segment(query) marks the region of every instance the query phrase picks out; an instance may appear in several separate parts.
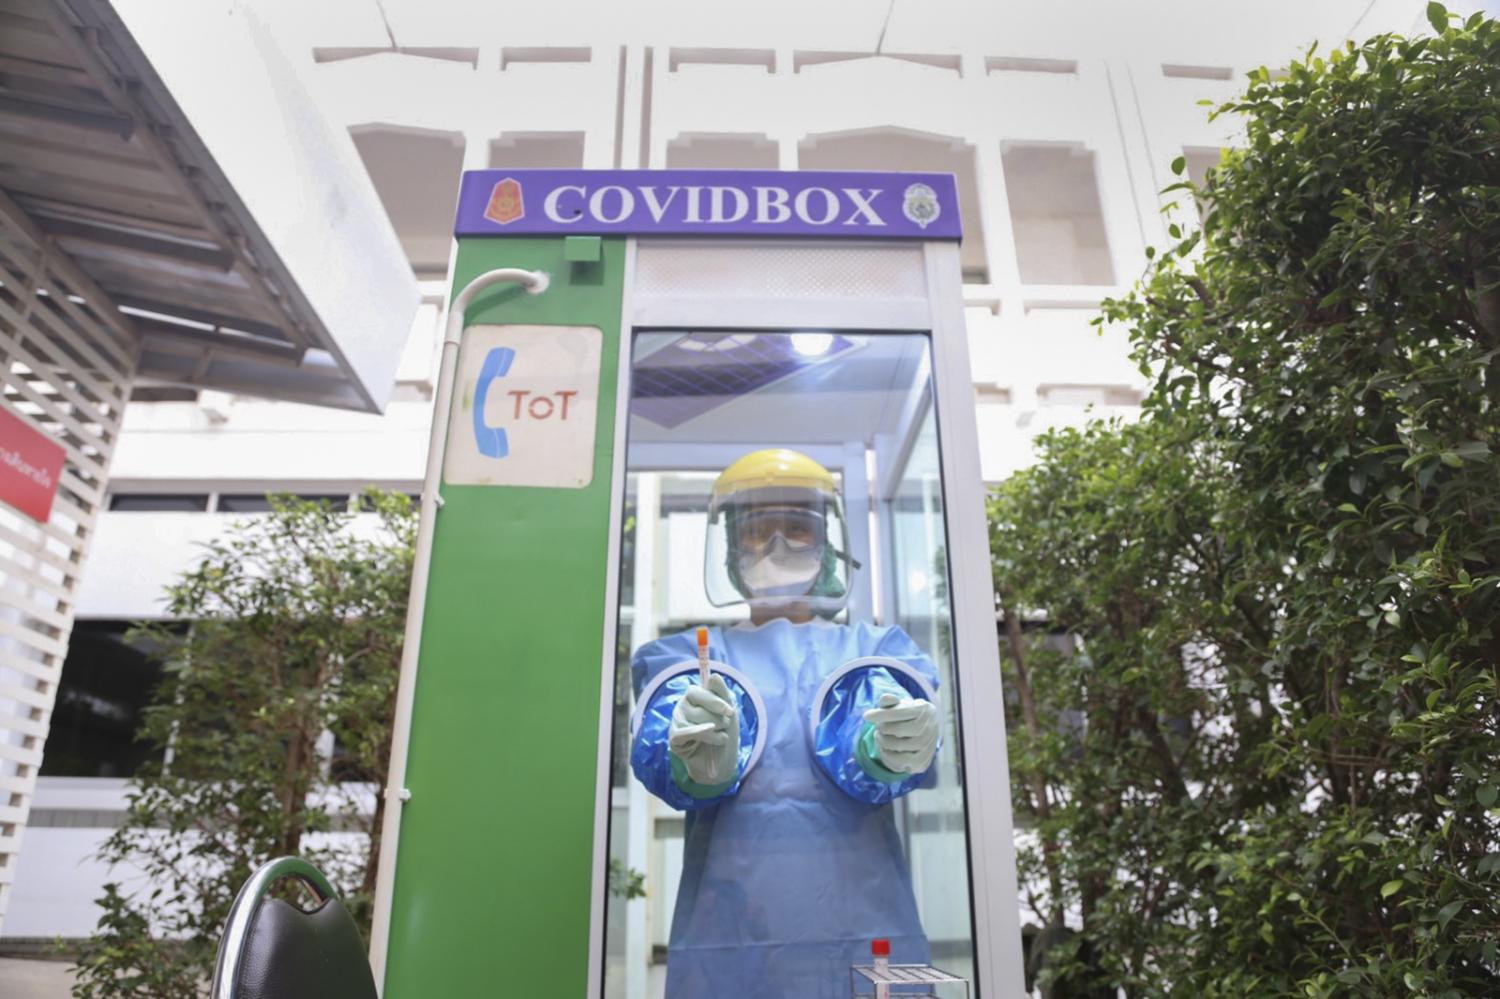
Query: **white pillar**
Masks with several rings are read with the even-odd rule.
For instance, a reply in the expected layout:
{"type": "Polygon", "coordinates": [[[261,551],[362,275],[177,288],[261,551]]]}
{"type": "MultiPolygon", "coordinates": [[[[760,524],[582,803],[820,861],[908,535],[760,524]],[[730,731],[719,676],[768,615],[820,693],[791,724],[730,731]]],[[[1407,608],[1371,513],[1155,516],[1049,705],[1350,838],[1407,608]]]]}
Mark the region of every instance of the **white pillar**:
{"type": "MultiPolygon", "coordinates": [[[[656,534],[660,516],[660,489],[658,473],[644,473],[637,476],[635,523],[635,564],[633,568],[634,605],[630,633],[630,647],[632,651],[657,637],[655,552],[657,548],[656,534]]],[[[636,898],[626,903],[625,975],[627,999],[647,999],[651,945],[647,898],[636,898]]],[[[658,891],[662,872],[649,871],[652,799],[640,781],[627,777],[628,838],[625,862],[633,869],[647,872],[647,891],[658,891]]]]}

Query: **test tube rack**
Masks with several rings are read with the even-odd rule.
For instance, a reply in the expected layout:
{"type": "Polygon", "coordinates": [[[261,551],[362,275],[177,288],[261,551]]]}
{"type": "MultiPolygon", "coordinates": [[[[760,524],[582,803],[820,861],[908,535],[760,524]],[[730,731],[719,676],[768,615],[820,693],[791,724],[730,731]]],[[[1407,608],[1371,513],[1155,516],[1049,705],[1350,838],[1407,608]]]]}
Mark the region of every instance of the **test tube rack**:
{"type": "Polygon", "coordinates": [[[878,995],[876,987],[882,985],[894,986],[888,993],[892,999],[906,999],[910,997],[937,997],[947,993],[939,993],[936,987],[946,984],[963,984],[965,999],[971,999],[971,984],[968,979],[956,976],[930,965],[908,964],[891,964],[880,970],[873,965],[852,965],[850,972],[850,994],[853,999],[864,999],[878,995]],[[927,986],[921,991],[913,991],[918,986],[927,986]],[[869,985],[870,991],[860,990],[869,985]]]}

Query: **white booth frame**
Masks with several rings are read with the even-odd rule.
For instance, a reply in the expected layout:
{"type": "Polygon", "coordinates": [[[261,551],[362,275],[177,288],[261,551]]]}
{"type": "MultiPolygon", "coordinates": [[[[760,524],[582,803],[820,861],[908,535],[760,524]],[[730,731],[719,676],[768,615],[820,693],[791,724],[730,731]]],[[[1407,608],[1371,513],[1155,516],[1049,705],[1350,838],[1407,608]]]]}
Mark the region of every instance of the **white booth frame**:
{"type": "Polygon", "coordinates": [[[994,998],[1024,996],[1017,879],[996,615],[988,545],[984,484],[977,474],[980,458],[964,314],[958,243],[943,241],[903,244],[842,241],[713,242],[719,256],[744,247],[747,266],[756,266],[755,252],[787,248],[890,254],[894,246],[910,248],[913,265],[921,268],[924,294],[896,299],[778,295],[752,298],[641,296],[636,288],[642,246],[703,246],[699,241],[634,238],[627,240],[617,382],[611,512],[605,616],[603,622],[587,997],[595,999],[603,994],[605,924],[621,538],[617,528],[623,513],[632,350],[635,331],[645,328],[745,329],[750,328],[823,328],[841,331],[915,331],[928,332],[946,515],[966,800],[977,994],[994,998]]]}

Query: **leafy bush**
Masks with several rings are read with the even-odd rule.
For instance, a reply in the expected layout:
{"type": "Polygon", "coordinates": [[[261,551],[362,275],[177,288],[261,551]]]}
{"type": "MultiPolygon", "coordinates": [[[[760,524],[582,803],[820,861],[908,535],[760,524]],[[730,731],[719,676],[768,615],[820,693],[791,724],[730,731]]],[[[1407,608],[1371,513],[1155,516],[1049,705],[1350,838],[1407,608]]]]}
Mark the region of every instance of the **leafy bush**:
{"type": "Polygon", "coordinates": [[[1252,72],[1246,94],[1215,112],[1244,118],[1245,138],[1193,193],[1209,211],[1200,231],[1171,226],[1173,240],[1132,295],[1105,305],[1103,320],[1130,326],[1136,358],[1154,383],[1138,426],[1097,425],[1042,438],[1039,464],[1003,484],[990,503],[995,572],[1011,635],[1013,792],[1037,839],[1021,860],[1042,922],[1077,918],[1094,961],[1062,960],[1061,970],[1140,995],[1500,995],[1500,774],[1496,773],[1500,598],[1500,212],[1500,24],[1477,15],[1460,26],[1433,3],[1434,38],[1383,37],[1292,64],[1284,75],[1252,72]],[[1047,630],[1022,632],[1025,618],[1047,621],[1047,630]]]}
{"type": "Polygon", "coordinates": [[[325,870],[361,923],[367,926],[378,852],[385,777],[415,533],[415,517],[407,497],[371,490],[364,499],[378,516],[378,531],[352,525],[353,516],[320,503],[273,497],[273,514],[244,521],[206,548],[204,559],[168,590],[167,613],[193,623],[187,632],[144,626],[164,652],[166,678],[155,693],[141,734],[161,750],[161,758],[131,782],[126,822],[102,846],[100,858],[142,877],[106,885],[101,921],[79,960],[74,995],[83,999],[193,999],[203,996],[227,912],[240,886],[257,866],[278,855],[303,855],[325,870]],[[325,732],[333,733],[338,751],[331,763],[318,749],[325,732]],[[356,847],[339,846],[329,833],[364,832],[356,847]]]}

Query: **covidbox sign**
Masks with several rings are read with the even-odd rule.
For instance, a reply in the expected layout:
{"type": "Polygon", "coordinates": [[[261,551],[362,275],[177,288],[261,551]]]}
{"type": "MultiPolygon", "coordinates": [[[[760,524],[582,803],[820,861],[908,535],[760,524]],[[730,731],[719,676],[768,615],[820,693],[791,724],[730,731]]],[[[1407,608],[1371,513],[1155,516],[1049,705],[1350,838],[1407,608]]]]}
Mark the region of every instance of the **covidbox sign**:
{"type": "Polygon", "coordinates": [[[451,411],[443,478],[448,484],[583,488],[592,481],[603,332],[594,326],[477,325],[464,328],[455,384],[457,400],[451,411]]]}

